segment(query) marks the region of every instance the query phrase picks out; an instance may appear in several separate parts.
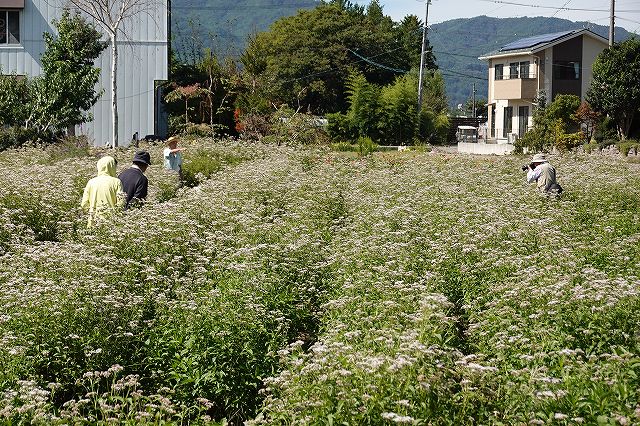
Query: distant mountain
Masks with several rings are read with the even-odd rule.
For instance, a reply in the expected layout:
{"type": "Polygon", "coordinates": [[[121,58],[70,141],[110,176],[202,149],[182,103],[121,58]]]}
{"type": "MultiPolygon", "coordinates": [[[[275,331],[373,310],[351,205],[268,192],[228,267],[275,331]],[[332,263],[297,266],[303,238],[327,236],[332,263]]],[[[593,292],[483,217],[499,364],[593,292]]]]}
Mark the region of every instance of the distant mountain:
{"type": "Polygon", "coordinates": [[[209,47],[215,50],[219,56],[237,56],[245,47],[247,38],[250,34],[267,30],[272,23],[282,17],[294,15],[299,9],[310,9],[318,6],[319,0],[172,0],[172,32],[173,46],[180,60],[189,61],[204,47],[209,47]]]}
{"type": "MultiPolygon", "coordinates": [[[[472,94],[472,86],[475,81],[478,98],[487,98],[487,63],[476,59],[481,55],[491,52],[512,41],[529,36],[575,29],[587,28],[608,38],[608,27],[585,22],[573,22],[565,19],[541,17],[500,18],[480,17],[450,20],[430,26],[429,37],[438,65],[445,75],[449,105],[454,106],[470,99],[472,94]]],[[[279,18],[294,15],[298,10],[314,8],[319,4],[317,0],[172,0],[172,33],[173,45],[179,59],[184,62],[192,61],[206,47],[212,48],[218,56],[238,56],[244,49],[248,35],[265,30],[279,18]]],[[[616,37],[618,41],[628,38],[631,34],[623,28],[616,27],[616,37]]]]}
{"type": "MultiPolygon", "coordinates": [[[[472,86],[475,81],[478,98],[486,98],[488,89],[486,79],[488,66],[486,62],[478,60],[477,57],[496,50],[509,42],[530,36],[576,29],[586,28],[608,39],[608,27],[585,22],[574,22],[564,19],[541,17],[503,18],[480,17],[450,20],[431,26],[428,35],[439,67],[445,75],[446,86],[450,105],[463,104],[472,97],[472,86]]],[[[631,34],[623,28],[616,27],[616,41],[627,39],[631,34]]]]}

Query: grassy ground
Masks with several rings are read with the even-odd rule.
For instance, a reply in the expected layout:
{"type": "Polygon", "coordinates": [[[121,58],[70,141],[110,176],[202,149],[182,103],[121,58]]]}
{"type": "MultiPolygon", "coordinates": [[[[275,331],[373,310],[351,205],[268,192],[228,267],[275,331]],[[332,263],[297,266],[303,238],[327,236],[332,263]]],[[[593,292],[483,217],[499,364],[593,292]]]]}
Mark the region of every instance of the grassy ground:
{"type": "Polygon", "coordinates": [[[541,197],[526,182],[519,166],[528,159],[513,157],[474,157],[418,152],[382,153],[356,158],[320,149],[299,149],[197,141],[184,153],[198,179],[194,188],[177,188],[175,176],[161,170],[160,147],[151,147],[150,201],[143,209],[120,214],[96,229],[86,230],[78,199],[100,153],[75,153],[73,158],[36,150],[1,152],[0,254],[0,423],[198,423],[221,422],[261,424],[640,424],[640,165],[621,158],[570,156],[552,158],[565,193],[559,200],[541,197]]]}

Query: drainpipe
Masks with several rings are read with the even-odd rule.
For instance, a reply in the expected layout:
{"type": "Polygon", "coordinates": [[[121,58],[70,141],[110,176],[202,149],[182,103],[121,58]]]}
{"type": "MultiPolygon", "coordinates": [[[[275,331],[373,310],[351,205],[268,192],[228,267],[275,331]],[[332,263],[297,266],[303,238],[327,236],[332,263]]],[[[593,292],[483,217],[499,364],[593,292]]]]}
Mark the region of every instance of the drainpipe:
{"type": "Polygon", "coordinates": [[[537,67],[536,72],[537,78],[536,76],[537,81],[537,85],[536,96],[540,90],[540,73],[542,58],[537,55],[532,53],[532,56],[536,58],[537,60],[537,67]]]}

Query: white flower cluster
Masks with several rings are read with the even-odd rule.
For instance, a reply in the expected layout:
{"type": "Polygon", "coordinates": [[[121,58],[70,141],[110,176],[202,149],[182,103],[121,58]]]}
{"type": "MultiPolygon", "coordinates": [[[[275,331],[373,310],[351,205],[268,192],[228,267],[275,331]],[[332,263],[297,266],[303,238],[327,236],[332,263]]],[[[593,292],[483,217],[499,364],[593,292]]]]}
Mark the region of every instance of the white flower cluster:
{"type": "Polygon", "coordinates": [[[523,182],[518,158],[480,158],[406,151],[356,158],[318,148],[298,148],[194,141],[184,159],[216,151],[216,158],[243,158],[209,175],[197,188],[172,188],[176,178],[162,170],[159,147],[149,147],[154,165],[149,169],[150,201],[142,208],[117,215],[89,231],[78,203],[83,186],[94,173],[96,155],[52,161],[45,151],[30,149],[0,153],[2,194],[0,202],[0,423],[69,424],[205,423],[226,420],[234,424],[417,424],[640,424],[640,165],[619,158],[577,156],[553,159],[566,192],[560,199],[541,198],[523,182]]]}

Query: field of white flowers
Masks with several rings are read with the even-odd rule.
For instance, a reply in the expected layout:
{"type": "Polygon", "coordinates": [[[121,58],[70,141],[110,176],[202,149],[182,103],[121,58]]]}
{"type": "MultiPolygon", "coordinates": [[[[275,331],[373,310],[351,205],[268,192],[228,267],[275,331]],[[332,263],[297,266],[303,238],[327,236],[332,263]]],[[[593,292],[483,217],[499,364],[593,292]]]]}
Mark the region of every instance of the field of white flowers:
{"type": "MultiPolygon", "coordinates": [[[[219,164],[204,175],[191,173],[200,186],[177,188],[177,177],[161,169],[161,147],[152,147],[149,204],[121,215],[90,231],[78,204],[86,181],[93,176],[99,152],[69,154],[32,149],[0,152],[0,424],[197,424],[218,423],[339,425],[384,424],[437,425],[640,424],[640,164],[620,158],[572,155],[551,158],[566,193],[559,199],[542,198],[525,181],[518,157],[477,157],[410,152],[357,157],[322,150],[195,140],[184,155],[195,164],[206,158],[219,164]]],[[[125,168],[134,151],[120,151],[118,170],[125,168]]]]}

